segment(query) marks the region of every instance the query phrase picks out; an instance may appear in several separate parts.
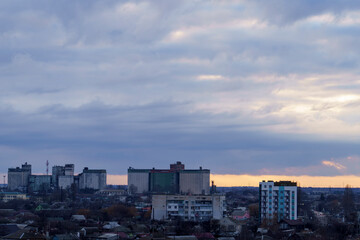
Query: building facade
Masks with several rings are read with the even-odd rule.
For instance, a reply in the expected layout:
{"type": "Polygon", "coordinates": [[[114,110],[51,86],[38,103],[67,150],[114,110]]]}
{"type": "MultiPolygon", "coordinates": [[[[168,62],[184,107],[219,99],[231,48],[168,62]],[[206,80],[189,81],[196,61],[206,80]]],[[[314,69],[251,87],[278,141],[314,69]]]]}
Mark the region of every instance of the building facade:
{"type": "Polygon", "coordinates": [[[210,171],[203,170],[200,166],[200,170],[188,170],[180,171],[179,174],[179,192],[183,194],[209,194],[210,192],[210,171]]]}
{"type": "Polygon", "coordinates": [[[86,189],[101,190],[105,188],[106,186],[106,181],[107,175],[106,170],[100,169],[101,170],[95,169],[97,170],[92,169],[84,168],[83,172],[79,175],[79,188],[82,189],[86,189]]]}
{"type": "Polygon", "coordinates": [[[29,176],[28,187],[28,191],[31,192],[41,192],[39,191],[45,192],[49,191],[51,189],[51,185],[52,179],[50,175],[31,175],[29,176]]]}
{"type": "Polygon", "coordinates": [[[146,169],[137,169],[129,168],[128,171],[128,189],[129,193],[140,193],[149,192],[149,186],[150,186],[149,182],[150,174],[150,170],[146,169]]]}
{"type": "Polygon", "coordinates": [[[56,186],[60,189],[65,189],[70,188],[73,183],[74,185],[74,176],[72,175],[67,175],[63,176],[59,176],[58,179],[58,186],[56,186]]]}
{"type": "Polygon", "coordinates": [[[27,190],[28,183],[29,177],[31,174],[31,165],[30,165],[26,163],[21,166],[23,167],[9,168],[8,171],[8,189],[12,191],[17,190],[22,192],[26,192],[27,190]]]}
{"type": "Polygon", "coordinates": [[[71,186],[72,183],[74,183],[74,168],[75,170],[74,164],[65,164],[65,166],[53,166],[52,171],[52,184],[57,188],[62,188],[64,189],[70,186],[71,186]]]}
{"type": "Polygon", "coordinates": [[[64,175],[67,176],[74,176],[74,172],[75,168],[74,164],[65,164],[64,169],[64,175]]]}
{"type": "Polygon", "coordinates": [[[58,185],[58,180],[59,176],[61,176],[65,175],[65,167],[63,166],[53,166],[52,169],[52,182],[55,187],[59,186],[58,185]]]}
{"type": "Polygon", "coordinates": [[[0,200],[6,202],[13,200],[27,200],[29,199],[25,193],[15,192],[1,192],[0,195],[0,200]]]}
{"type": "Polygon", "coordinates": [[[148,192],[153,193],[182,194],[210,194],[210,170],[201,168],[193,170],[187,170],[182,162],[178,162],[170,165],[170,169],[135,169],[130,167],[128,170],[128,191],[131,193],[144,193],[148,192]]]}
{"type": "Polygon", "coordinates": [[[259,205],[260,219],[262,223],[266,220],[276,220],[278,221],[282,219],[297,220],[297,182],[285,181],[274,182],[272,181],[262,181],[259,185],[259,194],[260,198],[259,205]]]}
{"type": "Polygon", "coordinates": [[[159,220],[180,219],[186,221],[207,221],[211,219],[223,219],[225,212],[226,214],[225,196],[221,195],[152,195],[152,220],[159,220]]]}

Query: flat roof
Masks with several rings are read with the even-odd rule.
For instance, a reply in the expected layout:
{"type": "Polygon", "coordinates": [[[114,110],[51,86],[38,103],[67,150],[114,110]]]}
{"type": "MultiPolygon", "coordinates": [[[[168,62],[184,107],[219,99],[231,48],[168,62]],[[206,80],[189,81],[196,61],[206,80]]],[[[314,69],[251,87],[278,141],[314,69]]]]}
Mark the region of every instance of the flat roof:
{"type": "Polygon", "coordinates": [[[210,173],[210,170],[208,169],[187,169],[183,170],[169,169],[140,169],[128,168],[128,173],[137,173],[135,172],[142,173],[140,172],[147,173],[170,173],[174,172],[187,173],[210,173]]]}
{"type": "Polygon", "coordinates": [[[106,173],[106,170],[104,169],[85,169],[84,168],[83,173],[106,173]]]}
{"type": "MultiPolygon", "coordinates": [[[[273,182],[274,184],[274,186],[297,186],[297,182],[287,181],[276,181],[270,180],[266,182],[270,183],[273,182]]],[[[264,180],[261,182],[265,183],[266,181],[264,180]]]]}

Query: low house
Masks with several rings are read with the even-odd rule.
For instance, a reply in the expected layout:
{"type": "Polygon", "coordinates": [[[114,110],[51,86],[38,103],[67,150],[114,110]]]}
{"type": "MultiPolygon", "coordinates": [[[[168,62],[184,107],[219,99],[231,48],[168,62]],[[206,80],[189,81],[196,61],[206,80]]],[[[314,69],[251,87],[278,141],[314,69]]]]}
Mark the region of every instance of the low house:
{"type": "Polygon", "coordinates": [[[116,228],[120,226],[117,222],[109,222],[102,227],[107,230],[111,230],[116,228]]]}
{"type": "Polygon", "coordinates": [[[21,229],[16,225],[18,224],[0,224],[0,237],[8,235],[16,232],[21,229]]]}
{"type": "Polygon", "coordinates": [[[279,228],[282,230],[286,230],[293,229],[297,231],[300,231],[304,229],[305,227],[305,226],[304,222],[300,219],[294,220],[284,219],[279,222],[279,228]]]}
{"type": "Polygon", "coordinates": [[[80,239],[77,235],[73,234],[59,234],[55,235],[52,239],[53,240],[78,240],[80,239]]]}
{"type": "Polygon", "coordinates": [[[198,240],[215,240],[215,236],[214,238],[213,234],[207,232],[205,233],[196,233],[194,234],[198,240]]]}
{"type": "Polygon", "coordinates": [[[219,237],[216,239],[221,240],[235,240],[235,238],[233,237],[219,237]]]}
{"type": "Polygon", "coordinates": [[[219,221],[221,231],[224,232],[236,232],[240,233],[242,227],[240,223],[238,223],[232,219],[227,217],[225,217],[219,221]]]}
{"type": "Polygon", "coordinates": [[[246,220],[250,218],[250,216],[249,212],[246,208],[242,207],[242,208],[233,209],[235,210],[232,212],[231,216],[233,219],[241,221],[246,220]]]}
{"type": "Polygon", "coordinates": [[[116,227],[113,229],[113,230],[117,232],[131,233],[132,231],[131,229],[125,226],[121,225],[116,227]]]}
{"type": "Polygon", "coordinates": [[[3,240],[13,240],[17,239],[28,240],[47,240],[45,236],[42,234],[37,232],[30,229],[25,228],[25,229],[18,230],[17,232],[2,237],[3,240]]]}
{"type": "Polygon", "coordinates": [[[187,235],[185,236],[167,236],[166,239],[169,240],[197,240],[196,236],[192,235],[187,235]]]}
{"type": "Polygon", "coordinates": [[[260,236],[256,236],[255,239],[258,240],[273,240],[275,239],[267,235],[262,235],[260,236]]]}
{"type": "Polygon", "coordinates": [[[6,202],[13,200],[28,200],[29,198],[25,193],[15,192],[0,192],[0,200],[6,202]]]}
{"type": "Polygon", "coordinates": [[[103,234],[97,237],[96,240],[116,240],[118,239],[118,235],[114,233],[107,233],[103,234]]]}
{"type": "Polygon", "coordinates": [[[123,232],[117,232],[118,238],[118,239],[123,240],[125,240],[129,238],[128,234],[127,234],[123,232]]]}
{"type": "Polygon", "coordinates": [[[76,222],[85,222],[86,220],[85,216],[83,215],[72,215],[71,217],[71,221],[76,222]]]}
{"type": "Polygon", "coordinates": [[[83,227],[80,231],[80,235],[83,237],[87,237],[89,235],[93,235],[91,234],[97,233],[99,232],[99,228],[97,227],[83,227]]]}

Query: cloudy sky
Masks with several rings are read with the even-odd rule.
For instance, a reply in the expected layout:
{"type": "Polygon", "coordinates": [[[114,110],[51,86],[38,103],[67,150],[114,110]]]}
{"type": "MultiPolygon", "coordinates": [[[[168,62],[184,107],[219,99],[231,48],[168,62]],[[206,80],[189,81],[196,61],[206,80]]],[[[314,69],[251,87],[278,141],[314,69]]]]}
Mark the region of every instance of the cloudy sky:
{"type": "Polygon", "coordinates": [[[170,163],[181,160],[189,168],[206,167],[216,174],[340,176],[360,175],[360,46],[360,4],[358,0],[326,1],[251,0],[247,1],[70,1],[26,1],[6,0],[0,3],[0,172],[6,172],[8,167],[15,167],[26,161],[32,164],[34,173],[45,172],[45,163],[48,159],[51,165],[75,162],[77,173],[85,166],[92,168],[106,168],[110,174],[124,175],[129,166],[137,168],[167,168],[170,163]]]}

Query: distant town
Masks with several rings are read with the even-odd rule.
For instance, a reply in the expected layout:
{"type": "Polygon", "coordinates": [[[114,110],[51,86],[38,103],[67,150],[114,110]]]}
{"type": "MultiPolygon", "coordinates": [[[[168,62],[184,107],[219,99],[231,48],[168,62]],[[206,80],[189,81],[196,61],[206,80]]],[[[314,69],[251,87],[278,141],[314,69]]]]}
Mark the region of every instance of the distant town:
{"type": "Polygon", "coordinates": [[[54,166],[43,175],[33,175],[31,164],[26,162],[20,166],[8,169],[8,184],[1,185],[0,200],[0,239],[52,239],[56,240],[75,239],[95,239],[116,240],[139,239],[230,240],[253,239],[360,239],[360,191],[347,186],[346,188],[300,188],[298,183],[289,181],[274,181],[267,179],[259,183],[259,187],[217,187],[214,182],[210,182],[210,170],[200,167],[196,169],[186,169],[182,162],[171,163],[169,169],[142,169],[128,168],[128,185],[107,185],[107,171],[103,169],[94,169],[84,168],[80,174],[75,175],[75,165],[54,166]]]}

